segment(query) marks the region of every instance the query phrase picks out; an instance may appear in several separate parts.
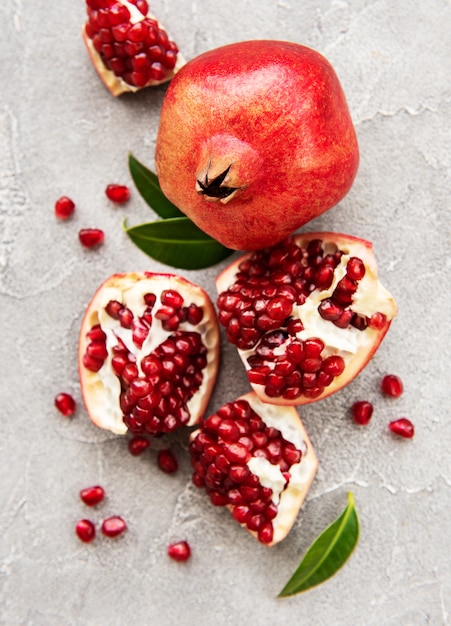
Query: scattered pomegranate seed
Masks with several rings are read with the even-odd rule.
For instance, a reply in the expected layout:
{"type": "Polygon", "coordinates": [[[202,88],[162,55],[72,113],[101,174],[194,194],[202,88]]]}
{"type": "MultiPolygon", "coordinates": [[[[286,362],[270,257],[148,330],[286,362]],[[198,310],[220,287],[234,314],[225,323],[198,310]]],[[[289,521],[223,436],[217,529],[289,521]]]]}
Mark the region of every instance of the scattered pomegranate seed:
{"type": "Polygon", "coordinates": [[[150,445],[150,441],[146,438],[140,435],[136,435],[129,440],[128,445],[129,451],[133,456],[137,456],[144,452],[150,445]]]}
{"type": "Polygon", "coordinates": [[[106,187],[105,192],[107,196],[111,201],[115,203],[120,204],[124,203],[128,201],[130,197],[130,190],[127,186],[123,185],[115,184],[111,184],[106,187]]]}
{"type": "Polygon", "coordinates": [[[58,219],[65,220],[71,216],[75,209],[75,204],[68,196],[63,196],[57,200],[55,204],[55,214],[58,219]]]}
{"type": "Polygon", "coordinates": [[[86,229],[81,229],[79,232],[79,240],[82,245],[88,248],[91,248],[99,245],[103,243],[104,239],[104,232],[99,229],[94,229],[88,228],[86,229]]]}
{"type": "Polygon", "coordinates": [[[167,549],[168,556],[173,560],[181,562],[186,561],[190,558],[191,554],[191,550],[189,544],[185,541],[182,541],[170,544],[167,549]]]}
{"type": "Polygon", "coordinates": [[[74,399],[70,394],[66,393],[59,393],[55,398],[54,402],[55,406],[61,414],[66,417],[70,417],[75,413],[76,407],[76,403],[74,399]]]}
{"type": "Polygon", "coordinates": [[[109,537],[115,537],[123,533],[127,528],[125,520],[119,516],[111,516],[103,521],[101,528],[103,534],[109,537]]]}
{"type": "Polygon", "coordinates": [[[88,543],[92,541],[95,537],[96,532],[94,524],[89,520],[83,519],[76,523],[75,530],[76,534],[81,541],[88,543]]]}
{"type": "Polygon", "coordinates": [[[85,504],[89,506],[93,506],[97,504],[102,501],[105,495],[105,490],[99,485],[90,487],[81,490],[79,495],[81,499],[85,504]]]}
{"type": "Polygon", "coordinates": [[[352,413],[354,422],[360,425],[364,425],[368,424],[372,416],[373,412],[373,406],[370,402],[366,401],[359,401],[354,403],[352,407],[352,413]]]}
{"type": "Polygon", "coordinates": [[[158,458],[158,464],[161,470],[167,473],[173,473],[177,471],[178,467],[178,462],[170,449],[164,449],[159,451],[158,458]]]}
{"type": "Polygon", "coordinates": [[[383,377],[381,384],[381,389],[384,394],[391,397],[399,397],[403,392],[403,384],[401,380],[398,376],[394,375],[387,375],[383,377]]]}
{"type": "Polygon", "coordinates": [[[415,431],[413,423],[409,419],[405,418],[400,418],[389,423],[389,429],[395,434],[404,438],[408,439],[413,438],[415,431]]]}

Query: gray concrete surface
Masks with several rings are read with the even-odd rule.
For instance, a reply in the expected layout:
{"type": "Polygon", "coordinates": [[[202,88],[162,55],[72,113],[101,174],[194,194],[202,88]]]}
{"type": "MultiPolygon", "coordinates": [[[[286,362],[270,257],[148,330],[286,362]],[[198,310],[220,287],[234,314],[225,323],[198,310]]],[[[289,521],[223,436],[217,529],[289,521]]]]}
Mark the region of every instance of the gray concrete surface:
{"type": "MultiPolygon", "coordinates": [[[[0,246],[1,338],[0,623],[9,626],[154,626],[241,624],[277,626],[284,624],[379,626],[439,625],[449,623],[451,614],[450,515],[449,325],[450,39],[451,7],[449,1],[329,0],[153,1],[152,10],[168,27],[187,58],[227,42],[263,37],[293,40],[314,47],[329,57],[343,83],[362,148],[359,175],[347,199],[307,228],[343,231],[373,240],[383,282],[396,297],[400,312],[381,348],[363,373],[341,393],[301,410],[322,465],[301,514],[286,542],[268,551],[235,525],[226,511],[214,509],[190,482],[186,432],[170,439],[182,464],[177,476],[164,475],[156,469],[156,450],[168,442],[161,438],[144,457],[131,458],[122,439],[92,427],[81,404],[76,364],[77,336],[83,310],[99,283],[116,271],[163,268],[131,245],[120,228],[125,215],[135,224],[151,216],[136,192],[126,208],[113,208],[102,192],[109,182],[131,183],[125,162],[129,150],[151,166],[163,88],[116,100],[107,93],[91,66],[80,37],[85,3],[6,0],[0,5],[0,182],[1,242],[0,246]],[[354,491],[362,527],[360,544],[345,569],[324,585],[290,600],[275,598],[312,540],[345,507],[347,490],[354,491]],[[116,512],[129,520],[129,532],[116,542],[99,538],[95,545],[82,545],[72,532],[76,520],[89,513],[78,499],[78,489],[99,482],[109,497],[91,516],[97,520],[116,512]],[[370,398],[376,406],[373,422],[365,429],[352,425],[347,409],[358,398],[370,398]],[[397,402],[380,397],[378,383],[386,371],[402,376],[406,392],[397,402]],[[398,441],[387,432],[388,421],[396,416],[410,416],[417,428],[414,441],[398,441]],[[168,561],[165,544],[179,537],[188,537],[194,553],[185,566],[168,561]],[[87,226],[104,228],[106,244],[95,252],[82,249],[77,240],[78,229],[87,226]],[[62,389],[73,393],[80,405],[73,420],[64,419],[53,409],[53,396],[62,389]],[[64,193],[77,203],[75,218],[64,224],[54,220],[53,202],[64,193]]],[[[211,403],[212,408],[248,390],[235,350],[225,346],[221,376],[211,403]]],[[[205,286],[213,296],[217,268],[184,274],[205,286]]]]}

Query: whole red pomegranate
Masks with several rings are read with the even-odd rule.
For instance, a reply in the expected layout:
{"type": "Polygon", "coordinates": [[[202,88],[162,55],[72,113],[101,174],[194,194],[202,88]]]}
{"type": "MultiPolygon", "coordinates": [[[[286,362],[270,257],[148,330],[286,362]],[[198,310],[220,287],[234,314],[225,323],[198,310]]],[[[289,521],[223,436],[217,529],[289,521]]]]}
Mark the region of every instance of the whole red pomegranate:
{"type": "Polygon", "coordinates": [[[338,203],[350,189],[357,171],[359,157],[356,135],[342,88],[330,63],[316,51],[295,43],[261,40],[231,44],[205,53],[188,62],[172,80],[164,99],[156,145],[156,165],[161,187],[169,199],[204,231],[228,247],[239,250],[258,249],[277,243],[300,226],[338,203]]]}
{"type": "Polygon", "coordinates": [[[273,247],[249,253],[234,262],[217,277],[219,318],[229,341],[236,345],[247,371],[249,382],[262,400],[276,404],[305,404],[327,396],[337,391],[353,380],[374,354],[397,312],[395,301],[378,280],[376,263],[370,242],[343,234],[322,232],[294,235],[273,247]]]}
{"type": "Polygon", "coordinates": [[[79,368],[82,393],[89,416],[96,425],[119,434],[128,432],[155,435],[172,431],[181,426],[196,424],[204,413],[216,379],[219,357],[219,332],[214,307],[205,291],[180,276],[145,272],[113,275],[100,286],[87,308],[81,327],[79,347],[79,368]]]}
{"type": "Polygon", "coordinates": [[[196,486],[204,488],[215,506],[226,506],[231,511],[233,518],[263,544],[270,546],[284,539],[291,528],[306,496],[316,473],[318,461],[306,431],[294,407],[279,407],[261,402],[255,393],[251,392],[225,405],[200,423],[200,428],[191,435],[190,452],[194,471],[193,481],[196,486]]]}

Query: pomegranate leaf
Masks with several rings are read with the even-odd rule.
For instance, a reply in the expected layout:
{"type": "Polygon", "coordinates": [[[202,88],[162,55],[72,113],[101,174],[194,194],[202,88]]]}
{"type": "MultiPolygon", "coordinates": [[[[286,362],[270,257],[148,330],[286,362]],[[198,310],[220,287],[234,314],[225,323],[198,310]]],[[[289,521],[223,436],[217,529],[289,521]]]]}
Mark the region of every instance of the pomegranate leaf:
{"type": "Polygon", "coordinates": [[[359,523],[353,494],[348,492],[348,505],[340,516],[318,536],[308,549],[296,571],[279,594],[279,597],[287,597],[307,590],[325,581],[334,575],[347,561],[357,544],[359,536],[359,523]]]}
{"type": "Polygon", "coordinates": [[[160,217],[164,219],[183,216],[182,212],[174,205],[173,205],[163,193],[160,187],[158,179],[155,173],[150,170],[140,162],[130,153],[128,159],[130,173],[138,191],[145,201],[160,217]]]}
{"type": "Polygon", "coordinates": [[[187,217],[177,217],[129,227],[124,223],[124,230],[136,246],[153,259],[176,268],[194,270],[212,266],[229,256],[233,251],[225,247],[210,237],[201,230],[187,217]]]}

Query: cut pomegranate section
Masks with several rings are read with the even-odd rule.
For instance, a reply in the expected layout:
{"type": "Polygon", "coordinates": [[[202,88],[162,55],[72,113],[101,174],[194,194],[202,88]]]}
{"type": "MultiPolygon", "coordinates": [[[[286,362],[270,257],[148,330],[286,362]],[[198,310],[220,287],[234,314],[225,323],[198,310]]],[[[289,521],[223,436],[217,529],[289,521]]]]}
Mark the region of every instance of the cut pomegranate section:
{"type": "Polygon", "coordinates": [[[82,30],[82,36],[94,66],[105,85],[113,95],[117,96],[125,92],[135,92],[145,87],[157,85],[169,81],[185,63],[175,43],[169,39],[168,33],[150,13],[147,2],[140,0],[136,2],[124,0],[87,0],[87,21],[82,30]]]}
{"type": "Polygon", "coordinates": [[[296,235],[273,247],[247,254],[230,265],[217,277],[219,321],[224,326],[228,340],[236,346],[246,368],[250,384],[262,400],[269,403],[301,405],[323,398],[339,390],[351,381],[369,361],[385,335],[397,311],[394,299],[378,280],[376,264],[371,243],[348,235],[323,232],[296,235]]]}
{"type": "Polygon", "coordinates": [[[311,443],[295,408],[278,406],[262,403],[255,393],[251,392],[224,406],[201,423],[200,428],[191,434],[190,449],[192,464],[194,469],[193,482],[197,487],[205,488],[213,505],[228,507],[235,519],[263,544],[270,546],[282,540],[291,529],[315,475],[318,462],[311,443]]]}
{"type": "Polygon", "coordinates": [[[183,425],[195,425],[204,413],[217,375],[219,355],[219,330],[213,305],[204,290],[179,275],[145,273],[114,274],[101,285],[88,307],[82,323],[79,346],[79,366],[82,394],[89,416],[96,425],[119,434],[125,434],[128,430],[134,434],[153,435],[170,432],[183,425]]]}

